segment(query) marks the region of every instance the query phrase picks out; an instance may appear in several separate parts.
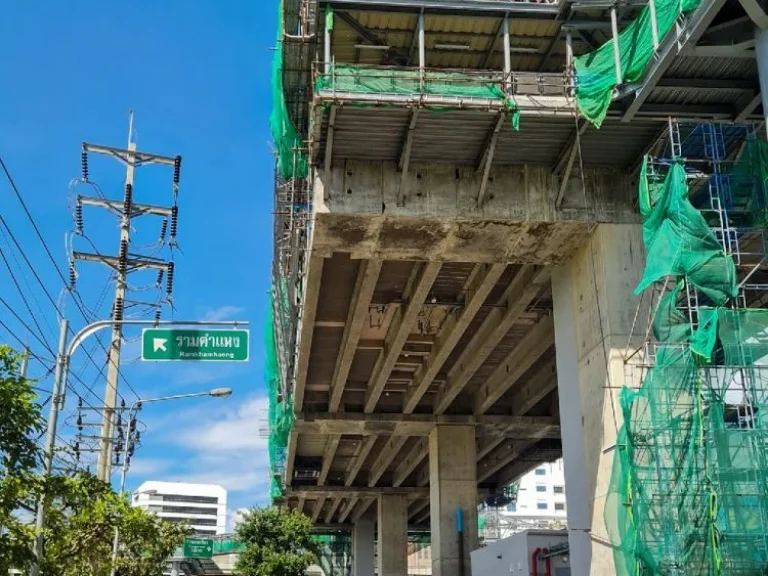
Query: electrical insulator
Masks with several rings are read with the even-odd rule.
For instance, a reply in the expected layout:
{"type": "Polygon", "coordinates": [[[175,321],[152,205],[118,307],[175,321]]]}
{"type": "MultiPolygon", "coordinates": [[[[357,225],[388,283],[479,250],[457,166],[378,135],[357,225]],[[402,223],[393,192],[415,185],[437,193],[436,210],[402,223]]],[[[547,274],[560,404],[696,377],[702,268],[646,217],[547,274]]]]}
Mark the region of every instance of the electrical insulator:
{"type": "Polygon", "coordinates": [[[82,235],[83,233],[84,224],[82,204],[80,195],[78,197],[75,212],[76,233],[82,235]]]}
{"type": "Polygon", "coordinates": [[[124,216],[130,216],[132,207],[132,184],[126,183],[125,189],[124,206],[124,216]]]}
{"type": "Polygon", "coordinates": [[[115,448],[115,453],[119,455],[123,450],[123,440],[122,435],[119,435],[117,440],[115,448]]]}
{"type": "Polygon", "coordinates": [[[167,231],[168,225],[168,219],[164,219],[162,223],[159,238],[160,236],[160,242],[162,243],[165,239],[167,231]]]}
{"type": "Polygon", "coordinates": [[[86,150],[82,150],[81,155],[81,163],[82,181],[88,182],[89,178],[88,169],[88,156],[86,150]]]}
{"type": "Polygon", "coordinates": [[[121,462],[120,461],[120,455],[118,452],[115,457],[115,466],[120,466],[121,462]]]}
{"type": "Polygon", "coordinates": [[[75,264],[74,260],[71,260],[69,264],[69,277],[70,289],[74,288],[76,281],[76,273],[75,264]]]}
{"type": "Polygon", "coordinates": [[[167,272],[166,291],[169,296],[172,292],[174,275],[174,266],[175,266],[173,262],[168,262],[167,272]]]}
{"type": "Polygon", "coordinates": [[[83,405],[83,401],[82,397],[78,397],[78,409],[82,409],[83,405]]]}
{"type": "Polygon", "coordinates": [[[181,156],[176,156],[174,160],[173,185],[178,185],[180,180],[180,169],[182,160],[181,156]]]}
{"type": "Polygon", "coordinates": [[[133,456],[134,454],[135,447],[134,444],[131,444],[126,457],[129,458],[133,456]]]}
{"type": "Polygon", "coordinates": [[[162,312],[160,308],[158,308],[155,310],[154,319],[155,323],[158,323],[160,321],[161,315],[162,312]]]}
{"type": "Polygon", "coordinates": [[[115,303],[114,307],[113,318],[116,321],[122,321],[123,317],[123,298],[118,298],[115,303]]]}
{"type": "Polygon", "coordinates": [[[127,263],[128,241],[124,239],[121,242],[118,258],[118,271],[121,275],[125,275],[127,267],[127,263]]]}
{"type": "Polygon", "coordinates": [[[79,462],[80,458],[80,449],[78,441],[77,443],[76,441],[73,447],[73,448],[75,455],[77,461],[79,462]]]}
{"type": "Polygon", "coordinates": [[[82,416],[80,415],[78,415],[77,421],[77,425],[78,431],[82,432],[83,428],[83,423],[82,416]]]}
{"type": "Polygon", "coordinates": [[[165,271],[161,268],[158,272],[156,283],[156,288],[160,288],[161,287],[164,276],[165,271]]]}
{"type": "Polygon", "coordinates": [[[170,235],[171,239],[175,239],[177,235],[178,223],[178,206],[174,205],[172,208],[171,216],[170,231],[170,235]]]}
{"type": "Polygon", "coordinates": [[[119,413],[117,417],[117,421],[116,426],[118,427],[119,431],[119,433],[121,433],[120,428],[122,425],[122,415],[119,413]]]}
{"type": "Polygon", "coordinates": [[[136,419],[134,416],[129,423],[129,428],[130,432],[134,432],[136,428],[136,419]]]}

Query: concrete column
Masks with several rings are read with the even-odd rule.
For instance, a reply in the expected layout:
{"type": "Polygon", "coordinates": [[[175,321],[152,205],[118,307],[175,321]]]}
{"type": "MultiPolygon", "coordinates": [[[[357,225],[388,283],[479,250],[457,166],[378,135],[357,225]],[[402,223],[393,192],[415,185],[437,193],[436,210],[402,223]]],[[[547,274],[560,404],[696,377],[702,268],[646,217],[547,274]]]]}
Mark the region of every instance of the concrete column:
{"type": "Polygon", "coordinates": [[[378,576],[407,576],[407,505],[404,495],[380,495],[378,501],[378,576]]]}
{"type": "MultiPolygon", "coordinates": [[[[758,71],[762,105],[764,118],[768,119],[768,30],[764,30],[756,26],[755,31],[755,52],[758,71]]],[[[768,123],[766,123],[766,129],[768,132],[768,123]]]]}
{"type": "Polygon", "coordinates": [[[374,572],[374,559],[375,553],[374,530],[374,525],[373,521],[367,518],[360,518],[354,525],[352,535],[352,553],[353,559],[352,576],[373,576],[374,572]]]}
{"type": "Polygon", "coordinates": [[[429,435],[430,498],[432,549],[432,576],[471,576],[470,552],[476,549],[478,543],[477,510],[476,454],[475,431],[472,426],[435,426],[429,435]],[[457,509],[462,510],[463,522],[463,572],[460,568],[461,555],[457,525],[457,509]]]}
{"type": "MultiPolygon", "coordinates": [[[[573,576],[616,575],[604,520],[604,506],[610,478],[617,432],[622,423],[618,390],[625,383],[624,361],[632,325],[640,298],[633,293],[641,277],[644,265],[644,250],[640,225],[600,224],[585,245],[579,248],[570,262],[555,269],[552,276],[556,354],[563,453],[565,471],[571,567],[573,576]]],[[[646,308],[641,310],[629,349],[633,350],[644,339],[647,314],[646,308]]]]}

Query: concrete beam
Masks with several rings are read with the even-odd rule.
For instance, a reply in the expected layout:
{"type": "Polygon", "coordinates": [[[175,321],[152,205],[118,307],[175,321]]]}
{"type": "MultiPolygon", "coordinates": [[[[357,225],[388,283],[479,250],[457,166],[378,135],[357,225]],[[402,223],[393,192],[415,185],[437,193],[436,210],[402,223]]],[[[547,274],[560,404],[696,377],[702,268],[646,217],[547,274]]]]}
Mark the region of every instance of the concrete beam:
{"type": "Polygon", "coordinates": [[[342,523],[346,521],[355,507],[359,500],[359,497],[353,497],[348,500],[346,504],[342,509],[339,514],[339,522],[342,523]]]}
{"type": "Polygon", "coordinates": [[[308,499],[343,498],[374,498],[380,495],[402,495],[409,499],[424,498],[428,497],[430,491],[426,488],[418,487],[352,487],[330,486],[319,487],[313,486],[307,486],[303,487],[287,487],[285,491],[286,497],[303,497],[308,499]]]}
{"type": "Polygon", "coordinates": [[[315,320],[324,264],[324,257],[312,254],[309,258],[305,280],[305,284],[300,322],[301,327],[298,346],[299,350],[294,391],[294,410],[298,412],[302,410],[306,380],[314,331],[315,320]]]}
{"type": "Polygon", "coordinates": [[[325,494],[316,494],[317,499],[316,499],[315,503],[311,517],[313,523],[317,522],[324,506],[326,498],[325,494]]]}
{"type": "Polygon", "coordinates": [[[368,457],[378,438],[377,436],[373,435],[368,437],[359,444],[356,454],[351,460],[345,476],[345,486],[351,486],[368,457]]]}
{"type": "Polygon", "coordinates": [[[478,464],[477,473],[477,482],[483,482],[492,476],[518,458],[527,450],[535,445],[539,441],[535,439],[531,439],[518,442],[511,442],[495,452],[490,456],[484,459],[478,464]]]}
{"type": "Polygon", "coordinates": [[[419,370],[415,374],[411,391],[407,396],[403,410],[407,414],[414,411],[451,353],[472,321],[506,268],[503,263],[493,265],[476,265],[475,270],[479,272],[474,275],[471,284],[468,288],[464,306],[457,315],[451,315],[445,320],[438,333],[433,351],[419,370]]]}
{"type": "Polygon", "coordinates": [[[293,477],[293,472],[295,457],[298,441],[298,431],[294,429],[290,434],[287,448],[285,478],[284,483],[289,486],[293,477]]]}
{"type": "Polygon", "coordinates": [[[622,118],[624,122],[630,121],[638,112],[658,82],[684,47],[691,45],[695,45],[724,4],[726,0],[702,0],[697,9],[693,11],[684,28],[679,35],[673,30],[663,39],[655,58],[651,59],[639,88],[634,91],[634,98],[627,108],[622,118]]]}
{"type": "Polygon", "coordinates": [[[369,488],[375,486],[378,481],[382,476],[408,440],[408,436],[392,436],[382,449],[372,467],[368,479],[369,488]]]}
{"type": "Polygon", "coordinates": [[[421,269],[417,280],[414,284],[413,289],[407,296],[408,304],[404,311],[399,307],[388,331],[384,350],[379,356],[374,367],[366,395],[365,412],[370,413],[374,411],[388,379],[398,359],[409,334],[412,329],[441,266],[441,262],[431,262],[420,265],[421,269]]]}
{"type": "Polygon", "coordinates": [[[408,453],[395,468],[392,486],[400,486],[424,459],[428,457],[429,451],[429,443],[428,436],[423,436],[417,441],[408,453]]]}
{"type": "Polygon", "coordinates": [[[324,164],[325,173],[330,173],[332,165],[333,144],[334,136],[335,122],[338,106],[332,106],[329,115],[329,120],[328,135],[326,141],[324,164]]]}
{"type": "Polygon", "coordinates": [[[420,108],[413,108],[410,113],[410,118],[404,139],[398,164],[398,169],[401,173],[400,188],[399,186],[397,201],[398,206],[402,206],[404,202],[406,182],[409,168],[414,134],[420,110],[420,108]]]}
{"type": "Polygon", "coordinates": [[[359,521],[361,517],[365,514],[370,507],[376,500],[376,498],[362,498],[355,508],[351,516],[352,523],[355,523],[359,521]]]}
{"type": "Polygon", "coordinates": [[[317,480],[317,485],[320,486],[324,485],[334,458],[341,438],[341,434],[334,434],[326,441],[326,445],[324,451],[321,470],[317,480]]]}
{"type": "MultiPolygon", "coordinates": [[[[371,32],[349,14],[343,11],[336,11],[335,14],[337,16],[349,26],[365,41],[376,46],[385,46],[387,43],[371,32]]],[[[406,63],[409,56],[398,49],[390,47],[387,51],[394,55],[399,59],[401,64],[406,63]]]]}
{"type": "Polygon", "coordinates": [[[497,120],[487,139],[482,156],[478,163],[478,172],[482,171],[482,176],[476,202],[477,207],[482,206],[487,186],[496,146],[499,134],[504,124],[504,121],[507,116],[506,111],[500,111],[497,120]]]}
{"type": "Polygon", "coordinates": [[[557,379],[556,375],[555,360],[542,367],[539,371],[526,381],[515,387],[511,395],[512,415],[524,415],[549,394],[557,388],[557,379]]]}
{"type": "Polygon", "coordinates": [[[297,504],[295,508],[298,511],[303,513],[305,502],[305,498],[302,497],[298,499],[297,504]]]}
{"type": "MultiPolygon", "coordinates": [[[[436,425],[470,425],[476,427],[476,435],[480,437],[501,437],[518,434],[527,430],[536,431],[540,428],[550,426],[557,421],[550,416],[496,415],[471,415],[379,413],[371,414],[351,413],[298,413],[295,429],[305,434],[315,434],[324,435],[343,434],[368,436],[362,444],[385,434],[398,437],[427,436],[436,425]]],[[[367,456],[362,446],[360,455],[367,456]]]]}
{"type": "Polygon", "coordinates": [[[489,454],[505,441],[505,437],[488,437],[479,439],[476,451],[478,460],[480,460],[489,454]]]}
{"type": "Polygon", "coordinates": [[[560,210],[566,190],[570,180],[570,176],[579,150],[579,140],[590,124],[586,119],[583,118],[578,120],[574,132],[565,148],[561,152],[554,171],[555,174],[561,174],[560,180],[560,184],[555,201],[555,207],[560,210]]]}
{"type": "Polygon", "coordinates": [[[549,280],[549,271],[545,268],[537,270],[534,266],[526,266],[521,269],[510,284],[505,294],[506,309],[498,308],[493,309],[448,373],[446,384],[439,390],[434,407],[434,413],[439,414],[444,413],[509,330],[519,316],[525,312],[526,308],[549,280]]]}
{"type": "Polygon", "coordinates": [[[340,497],[336,497],[338,498],[334,498],[330,507],[326,514],[325,518],[327,523],[331,523],[332,520],[343,499],[340,497]]]}
{"type": "Polygon", "coordinates": [[[329,403],[329,412],[336,412],[339,408],[349,373],[357,348],[364,323],[368,315],[369,308],[382,266],[382,260],[371,259],[360,261],[360,266],[350,308],[348,313],[343,337],[334,372],[329,403]]]}
{"type": "Polygon", "coordinates": [[[544,317],[510,353],[502,363],[483,384],[478,391],[475,398],[475,414],[479,415],[483,414],[489,409],[511,388],[536,361],[545,352],[554,345],[554,325],[552,317],[544,317]]]}
{"type": "Polygon", "coordinates": [[[737,123],[744,123],[755,111],[762,102],[762,97],[759,91],[742,99],[737,106],[737,113],[734,122],[737,123]]]}

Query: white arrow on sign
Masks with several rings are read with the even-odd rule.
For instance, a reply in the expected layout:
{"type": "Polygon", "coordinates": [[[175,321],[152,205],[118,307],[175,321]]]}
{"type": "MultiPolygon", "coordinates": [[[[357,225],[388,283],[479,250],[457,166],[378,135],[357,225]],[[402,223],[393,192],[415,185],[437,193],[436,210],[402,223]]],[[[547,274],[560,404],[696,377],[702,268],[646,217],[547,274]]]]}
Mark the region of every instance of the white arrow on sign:
{"type": "Polygon", "coordinates": [[[153,351],[155,352],[160,351],[167,352],[166,344],[168,339],[160,338],[153,338],[153,351]]]}

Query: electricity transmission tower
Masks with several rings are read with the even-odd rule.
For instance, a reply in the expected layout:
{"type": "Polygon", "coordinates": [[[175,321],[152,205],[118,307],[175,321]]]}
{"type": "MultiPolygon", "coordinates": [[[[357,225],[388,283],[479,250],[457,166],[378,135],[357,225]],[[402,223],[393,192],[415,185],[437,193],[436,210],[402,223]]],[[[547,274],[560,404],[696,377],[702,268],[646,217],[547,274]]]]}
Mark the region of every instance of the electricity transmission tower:
{"type": "MultiPolygon", "coordinates": [[[[127,304],[128,275],[139,270],[153,269],[158,271],[156,286],[160,288],[165,274],[166,282],[165,303],[171,304],[174,272],[174,262],[161,258],[137,254],[132,251],[131,235],[133,219],[146,215],[164,217],[159,240],[164,244],[169,230],[168,245],[175,247],[178,227],[178,212],[177,201],[180,176],[181,156],[170,157],[138,151],[133,136],[133,113],[130,114],[128,144],[126,149],[86,143],[82,147],[82,180],[89,183],[88,164],[88,153],[111,156],[123,164],[126,169],[124,193],[122,201],[110,200],[104,197],[77,196],[76,208],[76,234],[83,235],[83,206],[90,206],[108,210],[117,216],[120,222],[120,235],[117,255],[112,256],[99,253],[73,251],[70,266],[70,282],[75,282],[75,261],[98,262],[112,269],[115,279],[115,292],[111,319],[121,321],[127,304]],[[141,204],[134,201],[134,174],[137,167],[150,164],[166,165],[173,168],[172,186],[173,198],[172,206],[168,207],[141,204]]],[[[122,324],[116,323],[112,329],[107,361],[108,366],[98,452],[97,477],[104,481],[110,481],[119,382],[122,340],[122,324]]],[[[161,304],[146,304],[155,307],[155,320],[160,320],[161,304]]]]}

